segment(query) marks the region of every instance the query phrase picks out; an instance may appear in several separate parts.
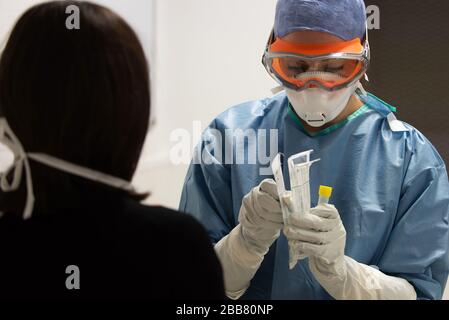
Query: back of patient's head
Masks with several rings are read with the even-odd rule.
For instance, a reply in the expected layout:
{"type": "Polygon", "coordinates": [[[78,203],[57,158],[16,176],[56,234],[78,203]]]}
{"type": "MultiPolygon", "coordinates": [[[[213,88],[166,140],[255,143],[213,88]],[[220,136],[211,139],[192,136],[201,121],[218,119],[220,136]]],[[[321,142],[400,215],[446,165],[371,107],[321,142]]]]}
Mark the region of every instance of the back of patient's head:
{"type": "MultiPolygon", "coordinates": [[[[0,59],[0,112],[6,119],[26,151],[44,153],[73,163],[128,180],[133,176],[148,128],[150,105],[149,73],[144,53],[137,36],[124,20],[108,9],[87,2],[57,1],[34,6],[24,13],[13,29],[0,59]],[[80,11],[80,29],[69,29],[65,26],[68,15],[65,8],[74,3],[80,11]]],[[[36,200],[39,207],[39,197],[44,198],[49,189],[59,190],[50,183],[58,183],[63,174],[31,162],[33,175],[36,186],[36,200]]]]}

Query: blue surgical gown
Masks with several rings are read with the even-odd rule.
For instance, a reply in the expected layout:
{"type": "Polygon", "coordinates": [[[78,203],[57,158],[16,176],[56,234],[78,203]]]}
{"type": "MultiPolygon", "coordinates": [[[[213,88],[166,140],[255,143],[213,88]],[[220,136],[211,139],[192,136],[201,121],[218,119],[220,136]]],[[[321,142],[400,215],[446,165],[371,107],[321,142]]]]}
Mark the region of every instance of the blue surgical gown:
{"type": "MultiPolygon", "coordinates": [[[[228,110],[217,117],[204,132],[201,143],[197,146],[196,154],[203,163],[197,160],[190,165],[182,192],[180,210],[191,214],[200,220],[207,230],[212,242],[216,243],[238,224],[238,216],[243,196],[268,176],[261,175],[261,168],[268,165],[259,161],[251,161],[249,156],[245,155],[244,164],[236,164],[236,154],[250,150],[265,151],[272,159],[277,153],[270,154],[269,129],[278,129],[277,146],[277,151],[284,154],[284,159],[303,151],[314,149],[313,157],[322,159],[310,168],[311,207],[316,206],[319,185],[333,186],[334,190],[331,201],[338,209],[347,232],[346,255],[361,263],[377,267],[386,274],[406,279],[414,286],[419,299],[441,299],[447,279],[449,266],[448,250],[449,242],[449,185],[445,164],[430,142],[416,128],[404,123],[406,131],[392,131],[387,117],[393,108],[372,94],[364,95],[359,93],[359,97],[365,105],[342,122],[313,135],[307,133],[289,103],[285,93],[257,101],[244,103],[228,110]],[[266,129],[266,135],[255,135],[238,148],[232,137],[238,131],[266,129]]],[[[242,299],[333,299],[316,280],[308,267],[307,260],[303,260],[291,271],[288,267],[288,249],[286,237],[282,234],[270,249],[242,299]]],[[[288,171],[284,162],[284,179],[288,188],[288,171]]]]}

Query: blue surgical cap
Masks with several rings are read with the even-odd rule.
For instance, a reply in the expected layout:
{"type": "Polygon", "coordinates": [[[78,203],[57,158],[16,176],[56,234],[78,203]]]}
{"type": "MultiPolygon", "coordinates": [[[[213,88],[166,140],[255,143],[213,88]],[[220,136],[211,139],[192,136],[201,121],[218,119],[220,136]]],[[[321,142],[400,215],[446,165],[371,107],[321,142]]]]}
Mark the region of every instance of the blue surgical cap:
{"type": "Polygon", "coordinates": [[[306,30],[324,32],[331,34],[347,41],[357,38],[364,39],[366,30],[366,8],[363,0],[278,0],[276,11],[274,30],[276,37],[284,37],[293,32],[306,30]]]}

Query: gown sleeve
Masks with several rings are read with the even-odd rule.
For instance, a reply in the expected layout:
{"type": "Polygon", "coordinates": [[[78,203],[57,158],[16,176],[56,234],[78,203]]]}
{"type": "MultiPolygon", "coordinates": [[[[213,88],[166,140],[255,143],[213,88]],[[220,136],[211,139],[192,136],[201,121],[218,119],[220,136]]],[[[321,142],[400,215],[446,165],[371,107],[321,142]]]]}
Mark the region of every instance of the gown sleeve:
{"type": "Polygon", "coordinates": [[[229,168],[224,165],[222,157],[223,152],[223,140],[224,136],[221,131],[216,129],[215,121],[207,128],[203,134],[201,142],[197,145],[192,162],[189,167],[182,191],[179,210],[192,215],[198,219],[206,229],[210,238],[214,244],[229,233],[235,227],[236,223],[233,213],[233,205],[231,187],[231,180],[229,168]]]}
{"type": "Polygon", "coordinates": [[[418,299],[441,299],[444,291],[449,271],[449,184],[446,168],[440,156],[428,140],[418,132],[413,131],[407,143],[409,161],[405,173],[395,222],[385,249],[378,265],[382,272],[405,279],[413,285],[416,291],[418,299]]]}

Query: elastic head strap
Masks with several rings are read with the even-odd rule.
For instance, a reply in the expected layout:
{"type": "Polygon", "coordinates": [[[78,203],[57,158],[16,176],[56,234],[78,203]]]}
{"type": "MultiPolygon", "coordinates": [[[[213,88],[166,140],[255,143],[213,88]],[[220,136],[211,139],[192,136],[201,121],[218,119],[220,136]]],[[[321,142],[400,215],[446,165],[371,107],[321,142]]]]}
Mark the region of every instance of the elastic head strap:
{"type": "Polygon", "coordinates": [[[9,192],[17,190],[19,188],[23,172],[23,167],[25,168],[27,195],[26,203],[23,214],[23,219],[29,219],[32,215],[35,200],[29,159],[33,160],[52,168],[78,176],[116,188],[126,191],[131,194],[138,194],[131,183],[122,179],[80,166],[45,154],[37,153],[26,153],[21,143],[9,126],[5,118],[0,118],[0,142],[10,148],[14,155],[14,161],[10,168],[5,172],[0,174],[0,187],[3,192],[9,192]],[[13,170],[14,170],[12,183],[8,181],[8,175],[13,170]]]}
{"type": "Polygon", "coordinates": [[[23,214],[23,219],[28,219],[31,217],[34,205],[34,194],[31,176],[31,172],[29,162],[23,147],[20,141],[13,132],[5,118],[0,118],[0,142],[10,148],[14,155],[14,161],[10,168],[5,172],[0,174],[0,189],[4,192],[10,192],[15,191],[19,188],[23,172],[23,167],[25,167],[27,194],[26,202],[23,214]],[[8,175],[13,169],[13,175],[12,182],[8,182],[8,175]]]}

